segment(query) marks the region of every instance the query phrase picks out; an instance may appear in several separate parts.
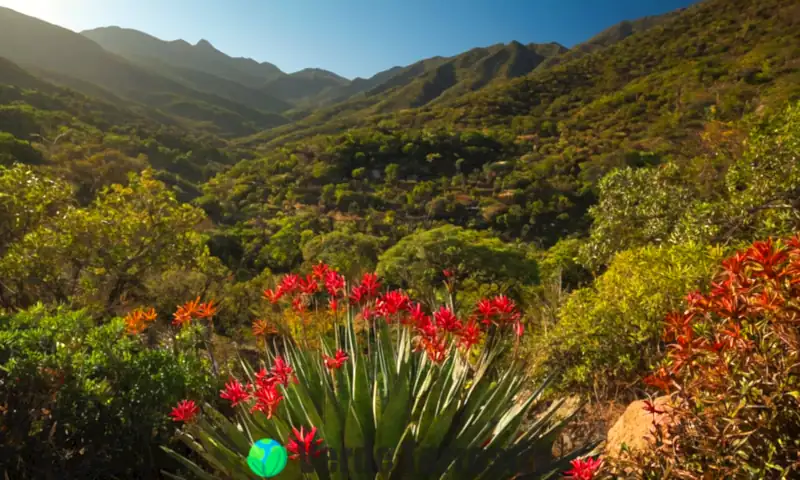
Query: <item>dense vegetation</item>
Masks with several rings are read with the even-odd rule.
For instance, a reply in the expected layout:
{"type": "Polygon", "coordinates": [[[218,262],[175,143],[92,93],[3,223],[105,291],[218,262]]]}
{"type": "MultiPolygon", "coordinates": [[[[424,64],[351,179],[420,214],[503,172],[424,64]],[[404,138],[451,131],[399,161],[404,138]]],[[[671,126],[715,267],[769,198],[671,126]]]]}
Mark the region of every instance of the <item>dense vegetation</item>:
{"type": "MultiPolygon", "coordinates": [[[[379,442],[402,456],[404,427],[375,420],[388,411],[422,425],[404,440],[455,448],[462,439],[452,424],[425,420],[434,412],[464,429],[501,434],[480,447],[488,458],[520,431],[538,458],[525,468],[551,464],[540,448],[553,442],[540,430],[544,404],[491,409],[483,426],[456,415],[476,407],[470,392],[433,406],[447,377],[489,391],[503,384],[502,399],[524,393],[557,405],[567,395],[593,402],[589,410],[655,393],[667,384],[661,373],[686,360],[678,354],[690,338],[700,350],[693,369],[675,370],[669,379],[685,396],[675,408],[686,426],[669,432],[688,447],[670,455],[667,438],[654,451],[607,464],[645,478],[695,478],[716,460],[720,426],[738,404],[750,411],[786,412],[768,417],[735,416],[737,433],[768,422],[750,442],[727,446],[717,465],[722,476],[754,472],[771,479],[797,472],[786,453],[796,454],[796,325],[790,318],[796,303],[796,243],[760,243],[723,263],[727,277],[713,279],[721,259],[761,239],[791,236],[800,229],[800,10],[791,0],[708,0],[680,12],[617,26],[569,52],[555,45],[502,45],[434,59],[349,82],[329,72],[308,70],[287,76],[272,66],[228,57],[207,44],[166,43],[131,31],[121,45],[116,30],[86,32],[84,37],[2,9],[1,33],[52,42],[13,52],[15,63],[0,58],[0,452],[3,475],[14,478],[143,478],[162,470],[179,475],[237,472],[243,467],[229,456],[252,438],[230,432],[230,406],[219,402],[219,388],[264,408],[239,412],[248,427],[286,437],[292,427],[318,427],[325,441],[379,442]],[[728,383],[711,381],[708,372],[721,368],[708,350],[714,339],[733,337],[730,328],[742,328],[744,344],[762,349],[726,348],[724,367],[736,372],[728,383]],[[713,308],[696,304],[690,330],[662,336],[666,314],[684,308],[687,292],[718,302],[713,308]],[[355,391],[370,384],[369,398],[352,399],[354,413],[321,411],[326,398],[351,380],[355,391]],[[721,305],[720,281],[754,288],[742,302],[762,309],[736,313],[721,305]],[[191,423],[173,440],[168,410],[185,398],[177,414],[188,420],[201,405],[200,424],[191,423]],[[286,356],[306,386],[271,381],[286,356]],[[767,370],[781,377],[752,393],[738,387],[767,370]],[[501,342],[490,325],[501,313],[514,341],[501,342]],[[336,422],[366,423],[359,437],[340,436],[336,422]],[[698,402],[720,390],[730,399],[706,411],[698,402]],[[349,361],[348,376],[334,379],[324,367],[349,361]],[[274,366],[269,377],[249,378],[265,358],[274,366]],[[390,400],[398,390],[403,400],[413,387],[419,406],[390,400]],[[486,363],[480,352],[499,341],[498,358],[486,363]],[[81,60],[67,66],[53,58],[68,50],[81,60]],[[125,65],[94,79],[99,65],[125,65]],[[270,425],[262,417],[281,402],[285,402],[270,425]],[[777,264],[783,273],[774,278],[764,273],[777,264]],[[122,54],[113,57],[89,37],[122,54]]],[[[588,478],[601,468],[596,460],[574,460],[573,478],[588,478]]],[[[372,451],[368,478],[389,467],[372,451]]]]}

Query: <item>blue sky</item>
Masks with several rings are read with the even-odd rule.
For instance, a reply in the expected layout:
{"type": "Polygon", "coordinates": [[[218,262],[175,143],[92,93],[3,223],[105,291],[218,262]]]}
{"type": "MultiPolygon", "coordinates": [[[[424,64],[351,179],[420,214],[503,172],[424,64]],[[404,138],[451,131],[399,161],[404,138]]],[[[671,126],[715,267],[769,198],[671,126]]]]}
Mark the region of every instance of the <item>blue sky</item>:
{"type": "Polygon", "coordinates": [[[406,65],[434,55],[451,56],[475,47],[518,40],[524,43],[557,41],[569,47],[622,20],[663,13],[695,3],[690,0],[0,0],[1,5],[77,31],[103,26],[115,25],[140,30],[165,40],[184,39],[192,43],[204,38],[225,53],[273,63],[285,71],[291,72],[307,67],[325,68],[349,78],[357,76],[366,77],[396,65],[406,65]]]}

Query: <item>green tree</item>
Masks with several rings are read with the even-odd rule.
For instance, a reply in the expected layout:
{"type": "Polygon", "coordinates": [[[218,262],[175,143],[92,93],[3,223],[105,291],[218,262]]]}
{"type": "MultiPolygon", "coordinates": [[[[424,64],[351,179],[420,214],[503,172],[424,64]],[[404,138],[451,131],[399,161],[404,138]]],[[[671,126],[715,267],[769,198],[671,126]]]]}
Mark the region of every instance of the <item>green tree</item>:
{"type": "Polygon", "coordinates": [[[320,262],[324,262],[335,268],[348,278],[357,278],[363,273],[373,271],[377,265],[378,257],[382,250],[382,240],[377,237],[360,233],[347,233],[339,231],[335,231],[330,233],[316,236],[303,246],[303,257],[306,263],[310,265],[320,262]]]}

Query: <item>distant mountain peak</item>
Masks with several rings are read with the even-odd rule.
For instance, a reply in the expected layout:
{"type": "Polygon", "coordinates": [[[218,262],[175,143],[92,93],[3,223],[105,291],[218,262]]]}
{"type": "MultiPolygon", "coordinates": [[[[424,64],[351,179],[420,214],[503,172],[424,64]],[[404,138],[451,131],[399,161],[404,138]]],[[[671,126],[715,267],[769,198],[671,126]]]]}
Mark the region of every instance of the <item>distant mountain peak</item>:
{"type": "Polygon", "coordinates": [[[211,49],[212,50],[217,51],[217,50],[209,41],[205,39],[200,39],[195,46],[199,48],[211,49]]]}

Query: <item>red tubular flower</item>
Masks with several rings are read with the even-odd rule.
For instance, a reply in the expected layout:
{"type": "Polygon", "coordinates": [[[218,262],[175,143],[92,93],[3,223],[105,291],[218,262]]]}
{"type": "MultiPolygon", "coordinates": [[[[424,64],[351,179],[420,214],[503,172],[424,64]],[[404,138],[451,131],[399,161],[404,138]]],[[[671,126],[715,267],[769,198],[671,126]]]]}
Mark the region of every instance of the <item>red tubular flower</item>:
{"type": "Polygon", "coordinates": [[[369,298],[373,298],[377,296],[381,285],[378,280],[377,274],[371,273],[365,273],[362,278],[360,287],[361,287],[365,296],[369,298]]]}
{"type": "Polygon", "coordinates": [[[486,325],[490,324],[493,318],[497,311],[492,301],[485,299],[481,299],[476,306],[476,310],[480,317],[482,323],[486,324],[486,325]]]}
{"type": "Polygon", "coordinates": [[[331,296],[336,296],[340,293],[344,291],[345,287],[345,281],[344,276],[333,270],[329,270],[325,273],[324,280],[325,288],[331,296]]]}
{"type": "Polygon", "coordinates": [[[513,313],[516,307],[515,303],[506,296],[504,295],[500,295],[494,298],[493,298],[491,302],[498,314],[503,314],[508,315],[513,313]]]}
{"type": "Polygon", "coordinates": [[[341,349],[336,352],[334,357],[330,357],[326,355],[323,355],[324,362],[326,367],[331,370],[335,370],[341,368],[346,361],[349,360],[349,355],[341,349]]]}
{"type": "Polygon", "coordinates": [[[600,458],[592,459],[594,458],[589,458],[585,459],[576,459],[571,462],[573,468],[570,470],[565,472],[566,478],[576,480],[592,480],[601,467],[603,462],[600,458]]]}
{"type": "Polygon", "coordinates": [[[270,373],[277,383],[288,386],[290,381],[297,383],[297,379],[294,375],[293,368],[286,363],[281,355],[275,357],[274,363],[270,373]]]}
{"type": "Polygon", "coordinates": [[[263,368],[258,372],[256,374],[256,382],[259,387],[263,387],[270,386],[276,383],[276,380],[269,370],[263,368]]]}
{"type": "Polygon", "coordinates": [[[415,327],[417,331],[422,337],[427,338],[434,338],[438,335],[438,331],[430,316],[424,314],[415,321],[415,327]]]}
{"type": "Polygon", "coordinates": [[[328,306],[331,313],[336,313],[338,310],[338,301],[334,297],[330,298],[329,297],[328,306]]]}
{"type": "Polygon", "coordinates": [[[297,297],[292,300],[292,309],[297,313],[302,315],[306,310],[306,303],[302,297],[297,297]]]}
{"type": "Polygon", "coordinates": [[[278,302],[283,295],[284,292],[279,287],[274,290],[270,289],[263,290],[263,294],[264,298],[274,304],[278,302]]]}
{"type": "Polygon", "coordinates": [[[475,345],[479,343],[481,338],[482,332],[479,325],[472,318],[458,333],[459,339],[459,345],[466,350],[470,349],[475,345]]]}
{"type": "Polygon", "coordinates": [[[173,408],[170,414],[174,421],[187,423],[193,421],[199,410],[199,409],[193,400],[181,400],[177,406],[173,408]]]}
{"type": "Polygon", "coordinates": [[[254,394],[256,402],[251,408],[251,413],[258,411],[266,414],[268,419],[271,419],[276,410],[283,398],[282,394],[277,390],[277,386],[273,383],[269,384],[259,384],[254,394]]]}
{"type": "Polygon", "coordinates": [[[326,264],[321,262],[320,263],[312,267],[312,274],[315,279],[320,280],[324,280],[331,268],[326,264]]]}
{"type": "Polygon", "coordinates": [[[361,303],[367,299],[364,289],[360,286],[352,287],[351,293],[349,298],[352,305],[356,305],[361,303]]]}
{"type": "Polygon", "coordinates": [[[249,399],[250,395],[244,386],[236,379],[232,379],[225,385],[225,389],[220,392],[220,397],[230,401],[233,408],[243,401],[249,399]]]}
{"type": "Polygon", "coordinates": [[[451,279],[454,275],[454,274],[453,270],[448,269],[444,269],[442,272],[442,273],[446,279],[451,279]]]}
{"type": "Polygon", "coordinates": [[[379,315],[384,317],[388,317],[396,314],[402,311],[406,311],[410,309],[410,299],[406,294],[398,290],[394,290],[389,292],[388,292],[379,298],[376,303],[376,308],[379,315]]]}
{"type": "Polygon", "coordinates": [[[288,457],[294,461],[302,457],[306,461],[312,456],[316,457],[325,451],[318,447],[323,443],[323,439],[315,439],[317,430],[314,426],[306,433],[303,426],[299,431],[293,427],[291,436],[287,439],[286,450],[292,454],[288,457]]]}
{"type": "Polygon", "coordinates": [[[308,275],[305,279],[299,279],[299,289],[303,294],[308,295],[312,295],[317,292],[319,288],[318,284],[316,280],[312,275],[308,275]]]}
{"type": "Polygon", "coordinates": [[[439,364],[445,360],[447,351],[447,339],[443,334],[443,336],[430,338],[426,337],[422,337],[420,345],[422,349],[424,349],[427,354],[429,359],[433,362],[439,364]]]}
{"type": "Polygon", "coordinates": [[[457,332],[462,328],[462,324],[451,310],[443,306],[438,311],[434,313],[434,319],[437,327],[449,332],[457,332]]]}
{"type": "Polygon", "coordinates": [[[370,321],[378,316],[377,312],[373,309],[367,306],[366,306],[364,307],[363,307],[360,313],[361,316],[364,321],[370,321]]]}
{"type": "Polygon", "coordinates": [[[283,277],[279,286],[280,291],[286,294],[290,294],[295,293],[299,289],[300,283],[300,279],[299,275],[295,274],[288,274],[283,277]]]}

